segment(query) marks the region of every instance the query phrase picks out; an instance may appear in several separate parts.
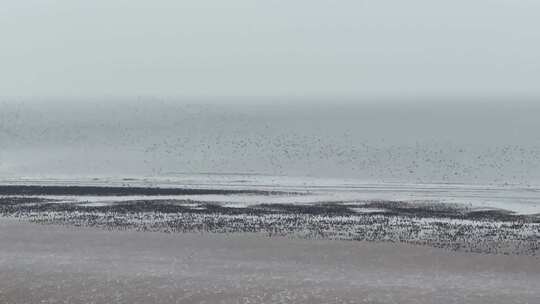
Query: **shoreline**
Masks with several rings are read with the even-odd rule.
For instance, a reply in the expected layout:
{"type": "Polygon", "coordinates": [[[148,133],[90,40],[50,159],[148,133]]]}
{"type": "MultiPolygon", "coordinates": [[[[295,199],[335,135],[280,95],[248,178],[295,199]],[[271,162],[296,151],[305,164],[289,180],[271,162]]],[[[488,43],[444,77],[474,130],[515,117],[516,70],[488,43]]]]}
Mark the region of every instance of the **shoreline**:
{"type": "Polygon", "coordinates": [[[459,251],[495,254],[540,256],[540,216],[535,214],[526,215],[493,208],[480,208],[466,205],[427,201],[356,200],[348,201],[335,196],[330,202],[327,197],[301,193],[269,192],[247,192],[213,189],[104,187],[42,186],[0,186],[0,193],[5,192],[11,195],[0,195],[0,215],[28,220],[37,223],[103,228],[107,230],[127,230],[175,233],[197,232],[226,233],[260,233],[272,236],[285,236],[303,239],[331,239],[415,244],[459,251]],[[172,190],[179,195],[170,195],[172,190]]]}

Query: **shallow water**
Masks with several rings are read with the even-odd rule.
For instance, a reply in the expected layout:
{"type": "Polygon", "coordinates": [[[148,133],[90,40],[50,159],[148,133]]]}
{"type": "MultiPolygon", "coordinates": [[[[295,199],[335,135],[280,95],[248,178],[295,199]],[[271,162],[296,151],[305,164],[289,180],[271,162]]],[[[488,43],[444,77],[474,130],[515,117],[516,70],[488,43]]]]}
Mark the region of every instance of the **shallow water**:
{"type": "Polygon", "coordinates": [[[144,199],[149,200],[191,200],[201,202],[214,202],[231,207],[243,207],[260,204],[307,204],[332,202],[343,203],[353,203],[382,200],[413,202],[447,203],[460,204],[473,209],[502,209],[521,214],[540,214],[540,188],[515,186],[474,185],[458,184],[368,183],[360,180],[346,179],[299,178],[257,175],[189,175],[185,174],[174,176],[149,177],[111,178],[87,178],[69,179],[63,178],[49,179],[21,178],[0,180],[0,184],[11,185],[73,185],[150,187],[225,190],[249,190],[253,193],[197,194],[175,195],[88,195],[33,195],[56,200],[60,203],[67,202],[97,204],[105,204],[111,202],[132,201],[144,199]],[[269,195],[263,191],[276,191],[275,195],[269,195]]]}

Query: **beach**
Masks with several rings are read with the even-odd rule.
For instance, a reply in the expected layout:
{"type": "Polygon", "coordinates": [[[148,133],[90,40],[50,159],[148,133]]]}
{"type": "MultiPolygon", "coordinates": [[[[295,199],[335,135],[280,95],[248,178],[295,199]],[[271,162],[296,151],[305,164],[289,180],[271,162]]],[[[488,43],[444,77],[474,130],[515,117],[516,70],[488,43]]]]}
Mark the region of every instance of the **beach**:
{"type": "Polygon", "coordinates": [[[0,219],[0,303],[146,303],[539,303],[540,263],[538,257],[473,254],[412,245],[366,242],[292,239],[281,237],[270,238],[260,234],[229,234],[195,233],[177,234],[125,231],[109,231],[101,229],[34,224],[11,219],[0,219]]]}

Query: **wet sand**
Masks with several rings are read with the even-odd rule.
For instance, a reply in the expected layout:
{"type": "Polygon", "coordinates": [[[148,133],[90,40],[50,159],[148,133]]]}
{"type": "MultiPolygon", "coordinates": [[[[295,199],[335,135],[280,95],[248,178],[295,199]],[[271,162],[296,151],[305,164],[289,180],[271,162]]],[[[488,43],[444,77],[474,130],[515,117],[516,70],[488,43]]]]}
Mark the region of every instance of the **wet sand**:
{"type": "Polygon", "coordinates": [[[321,240],[304,240],[275,237],[269,238],[259,234],[198,234],[194,233],[174,234],[127,231],[109,231],[101,229],[40,225],[9,219],[0,219],[0,303],[259,303],[540,303],[540,261],[538,257],[476,254],[400,244],[321,240]]]}

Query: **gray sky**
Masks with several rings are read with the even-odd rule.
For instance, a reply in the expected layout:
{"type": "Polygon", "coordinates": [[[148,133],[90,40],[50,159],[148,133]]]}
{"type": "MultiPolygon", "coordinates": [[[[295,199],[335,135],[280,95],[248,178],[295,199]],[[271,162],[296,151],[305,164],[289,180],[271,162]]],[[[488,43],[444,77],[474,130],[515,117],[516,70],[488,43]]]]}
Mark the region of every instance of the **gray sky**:
{"type": "Polygon", "coordinates": [[[65,0],[40,0],[10,1],[0,0],[0,97],[111,97],[152,96],[166,97],[181,96],[295,96],[306,97],[337,96],[352,97],[387,96],[490,97],[501,96],[540,97],[540,18],[540,2],[533,0],[408,0],[348,0],[332,1],[310,0],[277,1],[273,0],[184,1],[100,0],[87,1],[65,0]]]}

